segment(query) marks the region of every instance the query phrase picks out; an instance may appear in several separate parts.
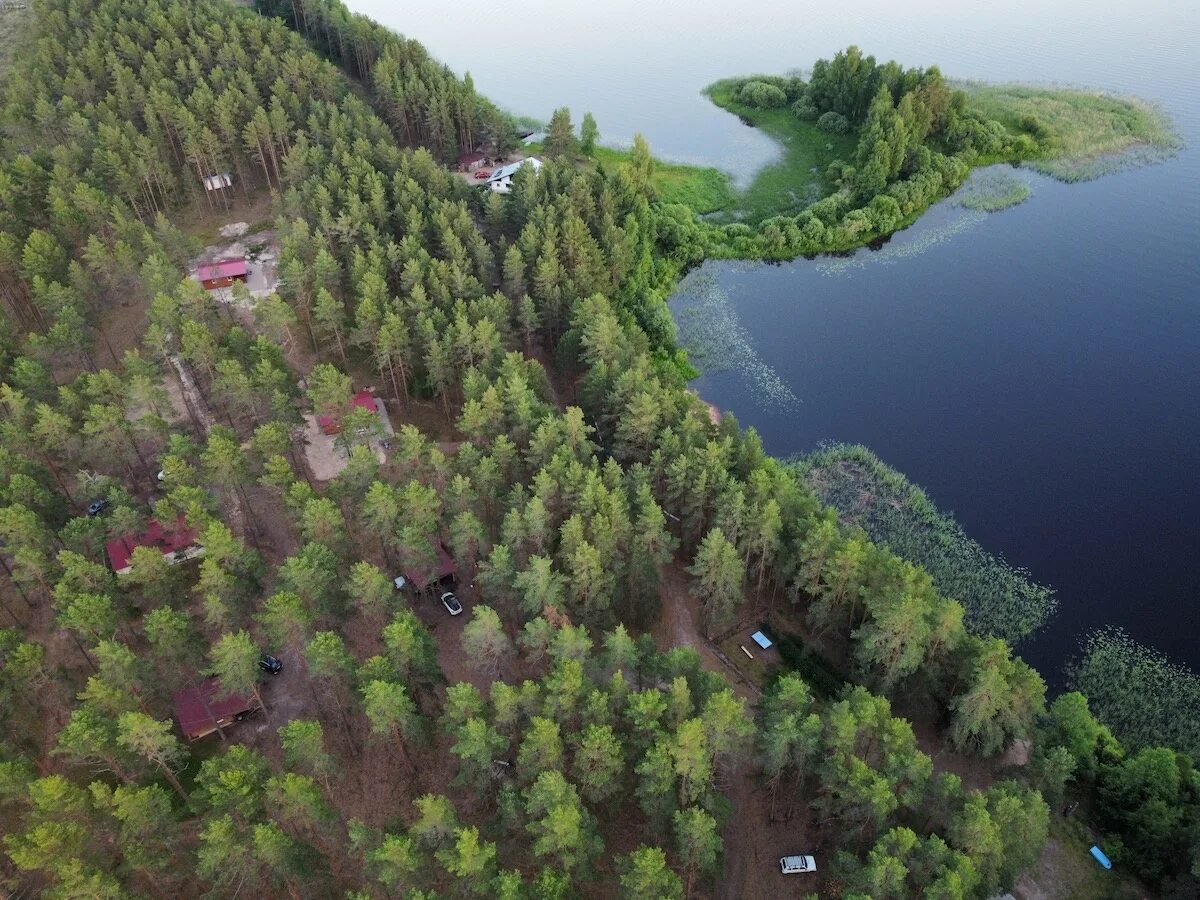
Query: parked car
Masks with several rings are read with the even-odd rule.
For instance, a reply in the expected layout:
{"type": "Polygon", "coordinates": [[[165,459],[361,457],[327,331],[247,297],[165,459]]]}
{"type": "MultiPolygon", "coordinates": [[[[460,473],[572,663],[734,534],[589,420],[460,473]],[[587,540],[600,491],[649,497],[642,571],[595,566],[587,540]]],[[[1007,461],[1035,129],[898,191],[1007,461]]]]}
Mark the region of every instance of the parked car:
{"type": "Polygon", "coordinates": [[[106,500],[96,500],[89,504],[86,511],[88,517],[93,517],[98,515],[106,509],[108,508],[109,504],[106,500]]]}
{"type": "Polygon", "coordinates": [[[440,600],[442,604],[451,616],[457,616],[463,612],[463,607],[453,592],[448,591],[441,594],[440,600]]]}
{"type": "Polygon", "coordinates": [[[474,178],[477,180],[482,180],[491,177],[491,171],[482,169],[474,172],[474,178]]]}
{"type": "Polygon", "coordinates": [[[261,654],[259,662],[259,667],[264,671],[270,674],[275,675],[279,674],[283,669],[282,662],[276,657],[266,654],[261,654]]]}
{"type": "Polygon", "coordinates": [[[781,872],[784,874],[795,874],[812,872],[816,871],[815,857],[808,855],[783,856],[780,860],[781,872]]]}

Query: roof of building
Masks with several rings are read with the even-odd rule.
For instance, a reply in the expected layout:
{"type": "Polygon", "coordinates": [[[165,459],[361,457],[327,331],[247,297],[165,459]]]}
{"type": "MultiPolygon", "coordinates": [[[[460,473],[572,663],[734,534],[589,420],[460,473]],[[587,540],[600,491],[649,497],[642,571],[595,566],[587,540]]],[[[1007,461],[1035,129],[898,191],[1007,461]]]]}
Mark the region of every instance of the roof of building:
{"type": "Polygon", "coordinates": [[[244,276],[248,275],[248,265],[246,259],[242,258],[221,260],[199,266],[196,276],[202,281],[244,276]]]}
{"type": "Polygon", "coordinates": [[[189,687],[175,694],[173,699],[175,716],[186,738],[193,739],[216,730],[215,721],[231,717],[255,707],[255,698],[236,694],[223,694],[217,678],[207,678],[198,687],[189,687]]]}
{"type": "MultiPolygon", "coordinates": [[[[374,413],[379,413],[378,400],[370,390],[361,390],[351,398],[351,407],[366,409],[374,413]]],[[[336,433],[341,430],[340,423],[331,415],[320,415],[318,419],[318,424],[325,433],[336,433]]]]}
{"type": "Polygon", "coordinates": [[[772,642],[763,632],[759,631],[754,633],[751,637],[760,648],[767,649],[772,646],[772,642]]]}
{"type": "Polygon", "coordinates": [[[431,585],[455,574],[455,568],[454,563],[448,552],[441,542],[437,541],[435,545],[435,561],[432,567],[423,574],[410,574],[410,579],[418,589],[423,589],[431,585]]]}
{"type": "Polygon", "coordinates": [[[165,555],[187,548],[195,544],[197,540],[197,531],[186,526],[185,517],[181,515],[173,528],[167,528],[155,519],[150,520],[145,531],[139,534],[126,535],[106,542],[106,551],[111,566],[114,572],[119,572],[129,567],[132,554],[137,547],[155,547],[165,555]]]}
{"type": "Polygon", "coordinates": [[[231,177],[229,172],[221,173],[204,176],[203,180],[205,188],[210,191],[220,189],[231,186],[231,177]]]}
{"type": "Polygon", "coordinates": [[[510,177],[516,173],[522,166],[529,165],[533,167],[535,172],[539,170],[543,164],[539,159],[533,157],[529,157],[496,169],[495,169],[487,181],[489,183],[510,177]]]}

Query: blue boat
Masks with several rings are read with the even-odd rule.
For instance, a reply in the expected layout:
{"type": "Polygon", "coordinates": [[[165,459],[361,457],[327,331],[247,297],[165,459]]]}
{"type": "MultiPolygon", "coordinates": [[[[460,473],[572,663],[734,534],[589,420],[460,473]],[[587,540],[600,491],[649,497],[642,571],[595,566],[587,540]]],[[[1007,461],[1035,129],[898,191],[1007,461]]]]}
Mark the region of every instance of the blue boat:
{"type": "Polygon", "coordinates": [[[1112,868],[1112,863],[1103,851],[1097,846],[1092,846],[1090,851],[1092,855],[1102,867],[1108,870],[1112,868]]]}

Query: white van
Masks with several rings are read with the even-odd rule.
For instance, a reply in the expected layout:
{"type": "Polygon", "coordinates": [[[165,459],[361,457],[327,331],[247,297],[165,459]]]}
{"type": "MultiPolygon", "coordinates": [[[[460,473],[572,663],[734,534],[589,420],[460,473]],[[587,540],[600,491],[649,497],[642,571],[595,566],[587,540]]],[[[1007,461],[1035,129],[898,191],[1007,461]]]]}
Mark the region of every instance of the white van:
{"type": "Polygon", "coordinates": [[[780,859],[781,872],[784,874],[793,874],[813,872],[816,870],[815,858],[812,856],[794,855],[796,856],[785,856],[780,859]]]}

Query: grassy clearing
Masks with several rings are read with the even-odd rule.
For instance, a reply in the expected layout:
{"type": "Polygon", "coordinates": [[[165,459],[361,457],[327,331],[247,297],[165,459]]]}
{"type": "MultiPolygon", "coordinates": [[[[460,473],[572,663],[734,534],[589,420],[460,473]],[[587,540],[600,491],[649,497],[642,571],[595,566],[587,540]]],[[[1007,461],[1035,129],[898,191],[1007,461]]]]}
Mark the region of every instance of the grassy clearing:
{"type": "Polygon", "coordinates": [[[745,676],[754,682],[761,688],[765,688],[772,672],[778,665],[777,661],[778,654],[774,650],[764,651],[748,638],[750,630],[741,630],[728,637],[717,646],[731,660],[745,676]],[[751,653],[753,658],[746,657],[742,647],[751,653]]]}
{"type": "Polygon", "coordinates": [[[1022,896],[1038,896],[1060,900],[1136,900],[1150,895],[1125,869],[1104,870],[1090,855],[1090,848],[1095,842],[1095,837],[1083,820],[1077,817],[1068,818],[1052,815],[1050,819],[1050,839],[1035,865],[1022,876],[1037,887],[1037,892],[1030,890],[1026,882],[1022,881],[1022,896]]]}
{"type": "MultiPolygon", "coordinates": [[[[672,163],[656,160],[652,182],[663,202],[684,204],[702,215],[732,208],[736,199],[728,174],[714,168],[672,163]]],[[[607,147],[596,147],[594,154],[595,160],[607,168],[613,168],[628,161],[629,151],[607,147]]]]}
{"type": "Polygon", "coordinates": [[[1070,667],[1069,680],[1072,687],[1087,695],[1092,711],[1128,747],[1135,749],[1147,746],[1167,746],[1200,760],[1200,676],[1185,667],[1172,663],[1161,653],[1136,642],[1120,630],[1113,629],[1091,633],[1084,646],[1082,657],[1070,667]]]}
{"type": "Polygon", "coordinates": [[[0,4],[0,79],[4,78],[11,66],[17,49],[20,45],[26,27],[32,20],[32,3],[27,3],[24,8],[11,7],[0,4]]]}
{"type": "Polygon", "coordinates": [[[1058,179],[1070,182],[1092,179],[1115,170],[1164,158],[1179,147],[1179,141],[1165,115],[1153,106],[1140,99],[1084,90],[1016,85],[965,84],[956,85],[967,92],[970,108],[984,116],[998,121],[1012,131],[1031,130],[1027,127],[1035,120],[1043,134],[1038,141],[1050,147],[1045,155],[1027,162],[1028,166],[1058,179]]]}
{"type": "Polygon", "coordinates": [[[1032,196],[1032,190],[1028,182],[1011,170],[993,169],[974,173],[955,195],[954,201],[957,205],[972,210],[986,212],[995,212],[1015,206],[1032,196]]]}
{"type": "MultiPolygon", "coordinates": [[[[698,214],[705,215],[732,208],[737,200],[728,174],[712,167],[702,167],[655,160],[654,173],[651,180],[661,199],[667,203],[676,203],[688,206],[698,214]]],[[[626,149],[598,146],[585,164],[601,165],[611,170],[629,161],[630,152],[626,149]]],[[[541,142],[525,142],[521,149],[527,154],[536,154],[544,151],[541,142]]]]}
{"type": "Polygon", "coordinates": [[[843,522],[862,527],[873,541],[886,546],[901,557],[927,569],[940,592],[959,601],[966,611],[965,624],[972,633],[1000,636],[1013,643],[1035,631],[1049,618],[1057,604],[1051,589],[1033,582],[1026,571],[1013,567],[972,540],[954,519],[938,510],[923,491],[860,445],[831,445],[797,462],[797,469],[823,502],[835,508],[843,522]]]}
{"type": "Polygon", "coordinates": [[[743,79],[720,80],[705,89],[706,95],[718,106],[738,116],[745,122],[761,129],[779,143],[783,155],[779,160],[764,167],[745,191],[738,194],[729,218],[754,224],[776,215],[796,215],[812,203],[832,192],[835,187],[824,177],[827,167],[834,159],[851,160],[857,143],[857,134],[832,135],[822,131],[813,123],[799,120],[789,108],[765,109],[751,108],[732,101],[731,88],[743,79]]]}

